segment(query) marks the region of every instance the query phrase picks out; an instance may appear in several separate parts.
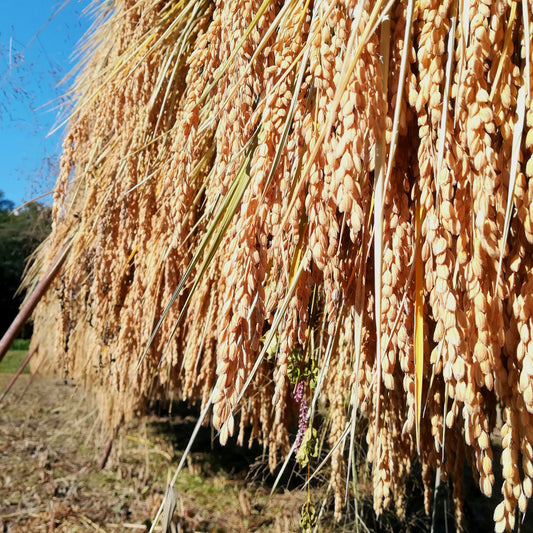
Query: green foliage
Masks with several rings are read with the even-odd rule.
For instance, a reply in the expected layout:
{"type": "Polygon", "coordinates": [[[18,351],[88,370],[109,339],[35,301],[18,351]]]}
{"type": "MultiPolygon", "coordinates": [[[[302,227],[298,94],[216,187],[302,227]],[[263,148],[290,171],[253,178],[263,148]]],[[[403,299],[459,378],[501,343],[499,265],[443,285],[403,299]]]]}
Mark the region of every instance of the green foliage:
{"type": "Polygon", "coordinates": [[[22,351],[27,351],[29,350],[30,340],[28,339],[16,339],[13,343],[11,347],[11,350],[22,351]]]}
{"type": "Polygon", "coordinates": [[[5,198],[4,199],[4,194],[1,190],[0,193],[0,222],[4,220],[5,219],[3,218],[8,216],[9,212],[13,211],[14,207],[15,207],[13,202],[5,198]]]}
{"type": "MultiPolygon", "coordinates": [[[[0,319],[0,333],[5,332],[16,315],[22,301],[22,295],[16,295],[25,267],[26,262],[29,257],[50,231],[51,217],[51,208],[37,203],[32,203],[13,212],[13,203],[5,199],[3,194],[0,190],[0,307],[2,311],[0,319]]],[[[22,333],[28,336],[31,332],[27,329],[22,333]]]]}
{"type": "Polygon", "coordinates": [[[311,457],[318,457],[318,444],[317,431],[314,427],[309,426],[305,432],[300,446],[297,453],[296,458],[301,468],[305,467],[308,464],[311,457]]]}
{"type": "MultiPolygon", "coordinates": [[[[317,384],[319,374],[319,370],[315,360],[309,353],[307,356],[302,348],[298,346],[292,349],[288,359],[287,375],[291,384],[295,385],[300,381],[305,381],[309,386],[311,391],[315,389],[317,384]]],[[[271,361],[275,358],[279,348],[279,340],[277,335],[274,335],[266,350],[266,358],[271,361]]],[[[268,332],[261,338],[263,343],[268,336],[268,332]]]]}
{"type": "Polygon", "coordinates": [[[300,525],[302,533],[311,533],[316,525],[317,521],[316,510],[309,498],[302,507],[301,514],[300,525]]]}
{"type": "Polygon", "coordinates": [[[317,383],[319,374],[319,370],[315,360],[310,356],[306,358],[303,350],[296,348],[291,351],[287,372],[288,377],[291,383],[295,385],[300,381],[305,381],[309,386],[311,390],[315,390],[317,383]]]}

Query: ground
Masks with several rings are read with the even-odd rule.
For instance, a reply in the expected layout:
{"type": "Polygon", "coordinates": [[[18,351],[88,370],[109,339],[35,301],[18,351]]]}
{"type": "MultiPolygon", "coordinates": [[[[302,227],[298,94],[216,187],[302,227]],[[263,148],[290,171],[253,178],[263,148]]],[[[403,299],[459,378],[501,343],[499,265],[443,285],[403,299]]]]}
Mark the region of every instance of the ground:
{"type": "MultiPolygon", "coordinates": [[[[162,500],[167,481],[171,477],[178,462],[185,437],[194,425],[194,419],[180,414],[170,417],[152,415],[146,419],[128,425],[121,430],[115,439],[105,467],[100,469],[109,440],[102,435],[96,412],[85,394],[73,384],[59,380],[39,377],[34,380],[27,374],[21,376],[4,401],[0,411],[0,531],[25,532],[146,531],[162,500]]],[[[221,449],[211,450],[209,434],[206,429],[176,485],[178,491],[177,522],[179,531],[239,532],[256,531],[298,531],[301,507],[307,494],[300,490],[280,491],[270,498],[268,488],[246,478],[251,455],[232,447],[221,454],[221,449]]],[[[0,373],[0,392],[11,376],[0,373]]]]}
{"type": "MultiPolygon", "coordinates": [[[[172,477],[196,422],[196,413],[184,405],[175,405],[169,417],[168,407],[153,409],[148,416],[124,426],[113,440],[110,454],[104,462],[111,436],[102,430],[95,408],[83,390],[64,380],[22,374],[0,405],[0,533],[79,532],[147,532],[161,502],[168,482],[172,477]]],[[[307,492],[301,488],[305,474],[295,469],[278,490],[271,494],[273,477],[269,474],[259,446],[250,451],[230,445],[221,448],[208,428],[202,428],[184,469],[178,478],[176,486],[178,499],[175,517],[176,531],[229,533],[262,532],[295,532],[300,530],[301,509],[307,498],[307,492]]],[[[377,519],[373,513],[368,480],[358,488],[358,518],[350,511],[342,523],[333,523],[331,499],[325,498],[327,483],[319,483],[310,491],[311,500],[318,510],[324,501],[328,504],[317,529],[321,532],[359,531],[366,532],[421,532],[430,530],[431,522],[423,511],[421,487],[416,475],[406,480],[408,503],[403,522],[389,511],[377,519]]],[[[500,498],[499,448],[496,444],[494,464],[498,487],[490,500],[482,496],[472,479],[470,468],[465,467],[465,510],[468,532],[493,530],[492,513],[500,498]]],[[[434,532],[453,532],[453,509],[440,496],[434,532]]],[[[0,394],[24,355],[12,353],[0,366],[0,394]]],[[[522,531],[533,531],[533,517],[530,511],[522,525],[522,531]]]]}

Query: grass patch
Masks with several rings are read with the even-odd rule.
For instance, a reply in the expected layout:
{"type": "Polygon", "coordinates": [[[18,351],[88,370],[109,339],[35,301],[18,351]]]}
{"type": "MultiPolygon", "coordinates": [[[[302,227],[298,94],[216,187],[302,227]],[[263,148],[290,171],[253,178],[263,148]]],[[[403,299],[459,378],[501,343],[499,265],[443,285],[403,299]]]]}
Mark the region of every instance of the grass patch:
{"type": "MultiPolygon", "coordinates": [[[[28,349],[12,349],[7,352],[4,358],[0,363],[0,374],[12,374],[16,372],[22,363],[28,352],[28,349]]],[[[28,374],[30,371],[29,366],[28,364],[22,372],[28,374]]]]}

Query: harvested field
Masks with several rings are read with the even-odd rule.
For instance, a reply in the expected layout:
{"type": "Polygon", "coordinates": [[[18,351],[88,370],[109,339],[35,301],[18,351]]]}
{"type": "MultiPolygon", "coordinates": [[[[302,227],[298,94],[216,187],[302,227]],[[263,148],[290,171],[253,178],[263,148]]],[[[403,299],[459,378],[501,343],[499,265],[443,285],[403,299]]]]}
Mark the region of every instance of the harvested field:
{"type": "MultiPolygon", "coordinates": [[[[118,433],[104,469],[99,468],[109,442],[102,434],[96,411],[83,392],[71,382],[40,377],[33,378],[25,374],[19,378],[0,411],[0,530],[7,533],[32,532],[104,532],[130,531],[146,532],[164,495],[164,489],[186,445],[196,420],[193,411],[180,406],[169,416],[154,409],[147,418],[129,423],[118,433]]],[[[260,449],[248,450],[228,444],[224,448],[211,436],[210,429],[203,428],[186,467],[177,480],[178,504],[175,522],[180,532],[291,532],[299,530],[300,510],[307,494],[298,488],[298,473],[270,497],[269,492],[272,482],[266,464],[261,462],[260,449]]],[[[411,499],[405,520],[401,521],[392,513],[385,513],[379,520],[372,514],[371,486],[362,482],[360,488],[360,520],[356,521],[353,515],[342,523],[334,523],[327,509],[318,531],[338,532],[355,530],[358,523],[361,531],[428,531],[431,519],[424,514],[421,488],[414,479],[409,479],[411,499]]],[[[490,530],[493,512],[498,500],[497,494],[490,500],[482,495],[465,469],[466,517],[468,531],[490,530]]],[[[451,505],[448,501],[448,525],[445,521],[443,491],[437,509],[436,532],[454,531],[451,505]]],[[[324,496],[322,488],[314,487],[310,495],[317,505],[324,496]]],[[[532,526],[531,511],[522,525],[525,531],[532,526]]],[[[11,377],[0,373],[0,391],[11,377]]]]}
{"type": "MultiPolygon", "coordinates": [[[[130,423],[119,432],[104,470],[98,469],[108,444],[101,434],[95,410],[82,392],[71,383],[55,379],[37,378],[22,396],[30,377],[25,375],[20,378],[7,398],[0,413],[0,530],[11,533],[25,532],[146,531],[163,497],[166,481],[179,458],[178,445],[184,447],[194,421],[193,417],[179,414],[169,417],[152,415],[145,420],[130,423]]],[[[244,468],[254,457],[239,448],[211,449],[208,429],[200,437],[186,469],[176,485],[178,492],[177,522],[182,531],[238,532],[253,531],[294,531],[298,529],[299,509],[306,498],[302,491],[282,492],[269,498],[267,489],[260,488],[259,484],[246,481],[244,468]]],[[[0,374],[0,389],[4,388],[10,376],[0,374]]]]}

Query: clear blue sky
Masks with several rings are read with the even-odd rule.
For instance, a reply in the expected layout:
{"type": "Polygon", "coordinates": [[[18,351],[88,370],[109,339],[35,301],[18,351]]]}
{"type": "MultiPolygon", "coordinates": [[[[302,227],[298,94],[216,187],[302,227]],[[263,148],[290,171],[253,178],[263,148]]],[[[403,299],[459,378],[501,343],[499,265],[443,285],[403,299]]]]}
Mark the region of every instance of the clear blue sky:
{"type": "MultiPolygon", "coordinates": [[[[73,69],[76,44],[88,28],[91,19],[81,14],[89,1],[70,0],[61,10],[64,0],[10,0],[2,3],[2,15],[0,19],[0,190],[4,192],[4,197],[18,205],[52,189],[56,178],[63,131],[47,136],[55,124],[58,114],[56,100],[68,90],[68,85],[59,85],[60,81],[73,69]]],[[[47,196],[43,201],[51,203],[51,196],[47,196]]]]}

